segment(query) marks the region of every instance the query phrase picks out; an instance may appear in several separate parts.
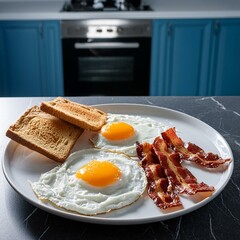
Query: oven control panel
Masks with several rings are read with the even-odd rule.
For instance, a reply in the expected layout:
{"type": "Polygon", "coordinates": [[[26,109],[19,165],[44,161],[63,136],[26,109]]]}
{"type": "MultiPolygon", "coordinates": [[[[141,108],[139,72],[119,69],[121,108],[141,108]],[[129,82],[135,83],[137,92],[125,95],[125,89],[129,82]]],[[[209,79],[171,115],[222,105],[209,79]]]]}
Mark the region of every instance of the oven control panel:
{"type": "Polygon", "coordinates": [[[103,38],[126,37],[151,37],[151,27],[152,23],[151,20],[102,20],[70,21],[66,20],[62,22],[62,38],[103,38]]]}

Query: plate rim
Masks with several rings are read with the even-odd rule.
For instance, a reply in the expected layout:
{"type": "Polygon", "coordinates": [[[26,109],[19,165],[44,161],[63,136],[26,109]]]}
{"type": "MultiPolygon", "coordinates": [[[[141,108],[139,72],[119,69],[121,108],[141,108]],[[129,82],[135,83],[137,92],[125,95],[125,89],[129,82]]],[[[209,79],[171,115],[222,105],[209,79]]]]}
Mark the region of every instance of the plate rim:
{"type": "Polygon", "coordinates": [[[5,148],[4,152],[2,156],[2,170],[7,181],[14,190],[28,202],[33,205],[45,211],[61,217],[73,220],[85,222],[98,224],[115,225],[131,225],[148,223],[167,220],[170,219],[185,215],[198,209],[204,206],[208,203],[215,199],[224,189],[230,180],[234,169],[234,158],[232,150],[230,146],[224,137],[214,128],[203,121],[195,117],[183,112],[169,108],[165,107],[158,106],[150,104],[124,103],[106,103],[102,104],[95,104],[89,106],[98,107],[103,107],[122,106],[120,107],[139,106],[145,108],[150,108],[167,111],[175,114],[179,114],[186,117],[198,122],[202,124],[216,132],[221,137],[229,151],[230,157],[232,159],[228,166],[228,175],[225,181],[218,190],[214,192],[214,194],[195,204],[194,208],[183,209],[185,208],[164,215],[146,218],[135,219],[137,218],[120,219],[112,217],[108,218],[98,218],[102,215],[90,216],[83,215],[69,211],[50,207],[48,205],[44,206],[39,203],[40,200],[36,197],[36,200],[33,200],[19,190],[9,175],[6,167],[7,163],[6,156],[8,150],[13,143],[16,148],[19,144],[10,139],[5,148]]]}

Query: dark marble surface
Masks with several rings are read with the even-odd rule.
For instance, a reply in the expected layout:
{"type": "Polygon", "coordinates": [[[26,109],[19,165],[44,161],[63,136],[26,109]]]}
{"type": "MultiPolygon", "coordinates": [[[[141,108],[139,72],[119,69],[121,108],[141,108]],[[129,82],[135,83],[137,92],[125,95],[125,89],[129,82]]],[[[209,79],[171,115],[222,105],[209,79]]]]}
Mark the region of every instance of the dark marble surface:
{"type": "MultiPolygon", "coordinates": [[[[205,122],[217,130],[228,142],[233,152],[234,158],[234,169],[233,174],[229,182],[223,191],[211,202],[197,210],[183,216],[160,222],[151,223],[147,224],[122,226],[101,225],[79,222],[59,217],[39,209],[25,201],[21,196],[12,189],[4,177],[2,170],[0,172],[0,239],[10,240],[15,239],[110,239],[180,239],[188,240],[199,239],[240,239],[240,120],[240,97],[127,97],[85,97],[83,98],[69,98],[75,101],[85,104],[118,103],[135,103],[160,106],[177,110],[191,115],[205,122]]],[[[0,98],[0,114],[1,118],[0,131],[0,140],[1,159],[3,155],[8,140],[5,136],[6,129],[12,123],[29,107],[42,101],[51,98],[0,98]]]]}

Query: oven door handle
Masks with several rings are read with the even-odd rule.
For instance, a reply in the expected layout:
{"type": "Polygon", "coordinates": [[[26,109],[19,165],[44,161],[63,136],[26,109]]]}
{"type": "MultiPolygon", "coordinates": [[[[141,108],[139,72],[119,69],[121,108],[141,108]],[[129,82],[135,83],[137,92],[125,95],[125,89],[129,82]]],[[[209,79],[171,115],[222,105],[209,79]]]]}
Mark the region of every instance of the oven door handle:
{"type": "Polygon", "coordinates": [[[80,43],[78,42],[74,44],[75,49],[122,49],[139,48],[140,44],[137,42],[127,42],[129,43],[123,42],[102,42],[84,43],[80,43]]]}

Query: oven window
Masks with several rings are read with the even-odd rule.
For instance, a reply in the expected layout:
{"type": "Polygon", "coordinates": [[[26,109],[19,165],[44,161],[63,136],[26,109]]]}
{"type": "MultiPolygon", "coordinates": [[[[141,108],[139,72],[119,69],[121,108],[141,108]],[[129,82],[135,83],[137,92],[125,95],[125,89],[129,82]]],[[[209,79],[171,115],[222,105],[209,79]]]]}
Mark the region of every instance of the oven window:
{"type": "Polygon", "coordinates": [[[89,57],[78,57],[78,81],[91,82],[117,82],[134,81],[134,57],[128,56],[99,56],[89,57]]]}

